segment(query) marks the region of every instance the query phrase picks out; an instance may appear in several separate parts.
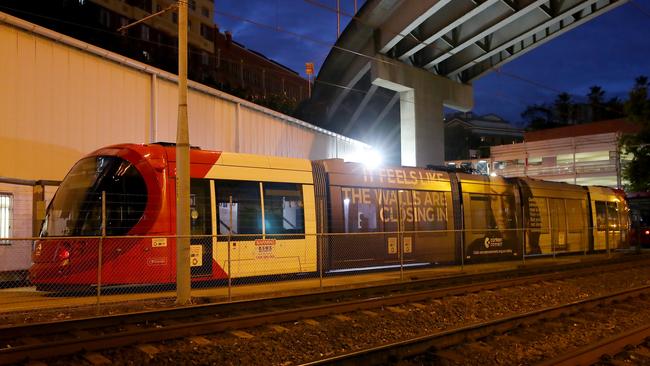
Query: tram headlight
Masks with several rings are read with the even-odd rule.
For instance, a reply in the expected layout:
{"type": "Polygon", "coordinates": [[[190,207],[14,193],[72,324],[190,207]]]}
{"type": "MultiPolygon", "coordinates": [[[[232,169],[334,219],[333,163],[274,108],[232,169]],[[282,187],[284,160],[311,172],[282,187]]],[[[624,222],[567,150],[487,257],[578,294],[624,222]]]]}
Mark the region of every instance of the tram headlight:
{"type": "Polygon", "coordinates": [[[71,248],[69,243],[64,243],[58,248],[57,255],[57,259],[60,261],[65,261],[69,260],[70,256],[70,252],[71,248]]]}

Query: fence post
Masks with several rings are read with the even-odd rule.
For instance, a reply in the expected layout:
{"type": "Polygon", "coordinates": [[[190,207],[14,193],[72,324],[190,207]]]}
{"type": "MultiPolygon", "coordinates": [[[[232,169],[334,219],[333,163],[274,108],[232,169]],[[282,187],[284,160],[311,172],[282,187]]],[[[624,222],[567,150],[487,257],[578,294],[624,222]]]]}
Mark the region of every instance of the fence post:
{"type": "Polygon", "coordinates": [[[608,205],[609,204],[605,203],[605,237],[606,251],[608,258],[609,256],[609,218],[608,205]]]}
{"type": "Polygon", "coordinates": [[[465,250],[465,235],[464,224],[462,220],[461,222],[462,223],[461,228],[459,234],[462,237],[460,238],[461,244],[461,271],[464,271],[464,260],[466,255],[465,250]]]}
{"type": "MultiPolygon", "coordinates": [[[[585,236],[583,241],[582,239],[582,241],[584,245],[584,255],[586,256],[588,251],[589,243],[589,230],[590,230],[589,226],[587,222],[585,222],[585,236]]],[[[594,239],[595,241],[595,238],[594,239]]]]}
{"type": "Polygon", "coordinates": [[[324,234],[324,210],[323,201],[322,198],[319,202],[320,210],[319,208],[321,218],[320,223],[320,241],[317,235],[317,241],[319,244],[318,254],[319,266],[319,277],[320,289],[323,290],[323,258],[324,254],[323,247],[323,243],[325,239],[324,234]]]}
{"type": "MultiPolygon", "coordinates": [[[[525,264],[526,252],[526,246],[529,235],[530,237],[529,228],[527,227],[522,227],[522,264],[525,264]]],[[[527,224],[524,220],[524,224],[526,225],[527,224]]]]}
{"type": "Polygon", "coordinates": [[[97,300],[97,314],[101,313],[100,312],[101,284],[102,279],[101,275],[102,271],[103,249],[103,241],[106,234],[106,192],[102,190],[101,197],[101,236],[99,240],[98,251],[98,257],[97,280],[97,294],[96,292],[97,300]]]}
{"type": "Polygon", "coordinates": [[[231,246],[232,222],[232,197],[230,194],[229,199],[229,219],[228,242],[228,250],[227,254],[228,268],[228,301],[232,300],[231,294],[232,286],[231,263],[231,246]]]}
{"type": "Polygon", "coordinates": [[[640,221],[638,216],[634,214],[635,219],[635,223],[633,223],[634,227],[636,227],[635,234],[636,232],[636,243],[635,250],[636,254],[640,254],[641,252],[641,234],[640,221]]]}
{"type": "MultiPolygon", "coordinates": [[[[553,258],[554,260],[556,256],[555,249],[555,241],[553,239],[553,229],[551,229],[551,240],[552,252],[553,258]]],[[[559,229],[558,232],[558,236],[559,234],[559,229]]],[[[557,234],[556,236],[557,239],[557,234]]]]}
{"type": "Polygon", "coordinates": [[[398,236],[397,234],[398,242],[398,250],[400,261],[400,281],[404,281],[403,253],[404,237],[404,224],[402,215],[401,211],[402,205],[401,195],[399,195],[402,191],[397,192],[399,197],[398,222],[398,236]]]}

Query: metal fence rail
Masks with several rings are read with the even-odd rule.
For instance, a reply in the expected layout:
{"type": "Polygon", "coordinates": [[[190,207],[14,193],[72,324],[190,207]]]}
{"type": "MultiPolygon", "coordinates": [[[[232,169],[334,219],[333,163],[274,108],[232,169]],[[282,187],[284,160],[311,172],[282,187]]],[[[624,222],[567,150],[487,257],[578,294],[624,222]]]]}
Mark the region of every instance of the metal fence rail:
{"type": "MultiPolygon", "coordinates": [[[[438,230],[424,232],[408,231],[345,233],[194,235],[190,236],[191,254],[192,296],[227,301],[240,297],[265,296],[300,289],[318,290],[328,286],[324,281],[335,276],[346,276],[345,285],[368,282],[370,276],[380,271],[382,276],[396,281],[403,280],[409,271],[434,268],[449,271],[462,271],[467,262],[486,262],[482,260],[474,261],[468,253],[469,248],[455,248],[455,240],[446,240],[458,234],[468,237],[474,234],[472,230],[438,230]]],[[[86,306],[96,306],[98,313],[103,305],[116,302],[154,299],[172,304],[175,293],[175,236],[99,236],[21,238],[7,239],[13,249],[33,251],[33,264],[29,270],[29,282],[5,281],[1,283],[0,301],[13,306],[1,306],[6,311],[15,311],[24,308],[86,306]],[[31,286],[26,289],[15,286],[31,286]]],[[[520,241],[510,257],[487,258],[487,260],[512,260],[524,262],[531,257],[544,256],[553,257],[569,253],[581,255],[589,252],[584,245],[566,246],[551,242],[546,252],[532,254],[525,246],[533,229],[509,229],[498,231],[502,237],[511,231],[520,241]]],[[[607,242],[606,252],[625,248],[613,240],[607,242]]],[[[608,237],[621,237],[627,234],[623,231],[607,233],[608,237]]],[[[593,228],[585,228],[586,234],[593,228]]]]}

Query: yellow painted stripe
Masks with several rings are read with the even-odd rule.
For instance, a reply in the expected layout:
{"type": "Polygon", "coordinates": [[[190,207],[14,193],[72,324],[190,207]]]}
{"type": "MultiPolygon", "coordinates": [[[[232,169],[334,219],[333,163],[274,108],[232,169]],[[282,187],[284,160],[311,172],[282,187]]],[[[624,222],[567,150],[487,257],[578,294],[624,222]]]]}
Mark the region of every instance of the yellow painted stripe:
{"type": "Polygon", "coordinates": [[[313,178],[311,170],[307,171],[286,170],[266,168],[259,168],[232,166],[214,165],[207,173],[206,178],[213,179],[244,180],[252,181],[273,182],[301,183],[306,184],[313,184],[313,178]]]}
{"type": "Polygon", "coordinates": [[[215,165],[258,168],[277,169],[294,170],[311,171],[311,161],[304,159],[281,157],[266,156],[260,155],[223,152],[215,165]]]}

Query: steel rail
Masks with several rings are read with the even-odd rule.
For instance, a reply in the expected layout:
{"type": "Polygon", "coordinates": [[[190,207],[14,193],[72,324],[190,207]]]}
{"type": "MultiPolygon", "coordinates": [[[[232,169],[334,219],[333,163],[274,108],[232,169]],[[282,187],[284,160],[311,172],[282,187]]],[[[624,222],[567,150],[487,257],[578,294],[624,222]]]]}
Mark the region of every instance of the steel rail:
{"type": "MultiPolygon", "coordinates": [[[[294,321],[300,319],[401,304],[416,301],[520,285],[533,282],[554,280],[594,273],[594,263],[587,267],[563,272],[558,272],[507,279],[485,281],[485,274],[474,275],[477,279],[482,278],[484,282],[401,294],[386,295],[387,292],[400,290],[405,291],[403,283],[383,286],[384,294],[369,298],[321,305],[300,307],[296,308],[297,300],[301,298],[311,301],[324,301],[323,296],[330,300],[340,299],[342,293],[350,296],[359,290],[339,290],[331,293],[303,295],[259,301],[252,300],[223,304],[212,304],[190,307],[91,318],[75,319],[57,322],[31,324],[18,326],[0,327],[0,340],[15,339],[19,337],[29,337],[33,343],[0,349],[0,365],[73,354],[82,351],[96,351],[104,349],[121,347],[144,342],[154,342],[183,337],[257,326],[269,323],[294,321]],[[128,328],[128,324],[143,324],[150,327],[149,322],[172,322],[180,318],[185,318],[183,324],[154,324],[162,327],[119,330],[111,334],[89,335],[77,338],[38,343],[34,338],[39,336],[84,330],[100,330],[111,327],[128,328]],[[252,309],[279,306],[284,303],[291,305],[290,309],[223,318],[213,318],[216,312],[228,314],[248,305],[252,309]],[[209,319],[198,317],[212,315],[209,319]]],[[[608,269],[629,268],[629,263],[608,264],[608,269]]],[[[421,286],[432,280],[419,280],[421,286]]],[[[603,267],[598,267],[597,271],[602,271],[603,267]]],[[[363,290],[378,290],[373,288],[363,290]]]]}
{"type": "Polygon", "coordinates": [[[645,325],[611,337],[597,343],[588,345],[573,351],[564,354],[555,358],[539,363],[538,366],[562,366],[585,365],[590,365],[598,362],[603,355],[614,355],[621,352],[629,345],[637,345],[643,343],[650,335],[650,325],[645,325]]]}
{"type": "MultiPolygon", "coordinates": [[[[377,365],[393,363],[397,360],[422,354],[431,349],[443,349],[458,345],[468,341],[483,338],[495,334],[501,334],[523,325],[531,324],[541,320],[559,317],[566,314],[572,314],[582,309],[593,308],[597,306],[640,296],[650,292],[650,285],[621,291],[611,294],[600,296],[534,311],[473,325],[458,328],[374,347],[342,354],[327,358],[301,364],[303,366],[338,365],[377,365]]],[[[632,337],[641,337],[636,332],[632,337]]],[[[577,365],[570,362],[564,365],[577,365]]]]}

